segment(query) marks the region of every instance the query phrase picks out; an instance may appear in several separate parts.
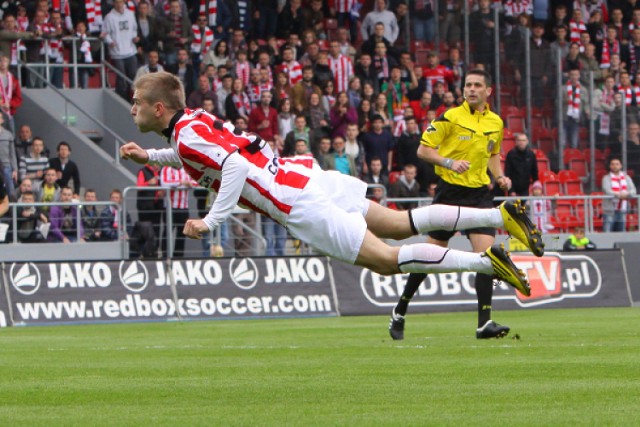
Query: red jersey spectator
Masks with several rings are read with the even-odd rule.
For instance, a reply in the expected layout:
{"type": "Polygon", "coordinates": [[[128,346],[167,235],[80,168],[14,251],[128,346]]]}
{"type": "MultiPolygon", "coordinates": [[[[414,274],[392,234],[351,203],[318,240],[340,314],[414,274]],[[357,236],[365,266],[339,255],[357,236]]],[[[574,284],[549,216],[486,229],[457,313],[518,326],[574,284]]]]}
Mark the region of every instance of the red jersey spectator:
{"type": "Polygon", "coordinates": [[[260,100],[260,104],[252,110],[249,116],[248,126],[248,130],[257,134],[263,139],[267,141],[274,141],[275,138],[279,138],[278,127],[277,112],[274,108],[270,106],[273,96],[270,92],[262,92],[260,100]]]}

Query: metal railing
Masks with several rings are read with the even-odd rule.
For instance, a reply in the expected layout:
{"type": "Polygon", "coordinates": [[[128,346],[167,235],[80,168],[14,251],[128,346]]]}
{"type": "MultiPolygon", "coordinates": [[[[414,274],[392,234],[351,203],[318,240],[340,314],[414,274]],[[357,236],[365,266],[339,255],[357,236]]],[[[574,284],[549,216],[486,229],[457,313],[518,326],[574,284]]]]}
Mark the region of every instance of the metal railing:
{"type": "MultiPolygon", "coordinates": [[[[116,206],[113,202],[108,201],[98,202],[99,201],[93,202],[75,201],[73,202],[45,202],[23,203],[9,203],[10,214],[11,232],[7,235],[12,237],[11,239],[7,239],[8,243],[20,243],[20,240],[18,236],[19,230],[19,223],[18,210],[24,208],[50,208],[56,206],[64,207],[69,206],[76,207],[77,214],[76,221],[76,234],[75,236],[78,241],[86,236],[81,235],[81,226],[83,222],[83,214],[82,210],[83,206],[107,207],[116,206]]],[[[118,236],[119,239],[125,236],[118,229],[118,236]]]]}

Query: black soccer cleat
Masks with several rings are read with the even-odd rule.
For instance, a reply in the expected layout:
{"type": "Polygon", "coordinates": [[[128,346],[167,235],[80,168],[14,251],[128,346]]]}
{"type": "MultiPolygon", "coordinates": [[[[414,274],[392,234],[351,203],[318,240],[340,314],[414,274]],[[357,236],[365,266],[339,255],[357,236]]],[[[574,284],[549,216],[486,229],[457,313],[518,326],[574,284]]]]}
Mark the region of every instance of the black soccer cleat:
{"type": "Polygon", "coordinates": [[[493,321],[489,319],[481,328],[477,328],[476,333],[476,338],[479,339],[502,338],[506,336],[511,329],[507,326],[500,325],[493,321]]]}
{"type": "Polygon", "coordinates": [[[389,334],[393,340],[403,340],[404,338],[405,317],[400,315],[396,314],[394,309],[391,316],[389,326],[389,334]]]}
{"type": "Polygon", "coordinates": [[[530,296],[531,292],[528,280],[524,272],[518,269],[511,259],[508,252],[505,251],[503,243],[494,245],[486,250],[484,255],[490,258],[493,270],[493,276],[497,279],[506,282],[516,289],[525,296],[530,296]]]}

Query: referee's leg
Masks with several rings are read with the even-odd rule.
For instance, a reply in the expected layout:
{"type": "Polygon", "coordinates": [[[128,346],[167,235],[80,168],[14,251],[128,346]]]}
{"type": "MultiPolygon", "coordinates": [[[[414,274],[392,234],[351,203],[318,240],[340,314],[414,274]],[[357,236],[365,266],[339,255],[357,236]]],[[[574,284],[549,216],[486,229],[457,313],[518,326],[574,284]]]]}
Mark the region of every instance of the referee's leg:
{"type": "MultiPolygon", "coordinates": [[[[491,275],[477,273],[475,280],[475,285],[478,302],[478,327],[482,327],[487,322],[491,320],[493,285],[493,280],[491,275]]],[[[470,233],[469,238],[474,252],[483,252],[494,244],[495,240],[495,237],[491,235],[478,233],[470,233]]]]}

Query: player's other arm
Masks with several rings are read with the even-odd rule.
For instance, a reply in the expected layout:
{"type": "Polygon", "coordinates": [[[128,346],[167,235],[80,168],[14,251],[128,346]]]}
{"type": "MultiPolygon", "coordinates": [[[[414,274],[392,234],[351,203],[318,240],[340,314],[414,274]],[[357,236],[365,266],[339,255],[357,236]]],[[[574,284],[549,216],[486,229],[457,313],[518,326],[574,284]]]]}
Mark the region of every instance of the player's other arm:
{"type": "Polygon", "coordinates": [[[203,219],[191,219],[186,222],[184,229],[184,234],[191,238],[200,239],[202,234],[214,229],[228,218],[239,201],[249,170],[249,165],[248,161],[235,151],[225,159],[223,167],[220,187],[218,191],[218,195],[209,212],[203,219]]]}

